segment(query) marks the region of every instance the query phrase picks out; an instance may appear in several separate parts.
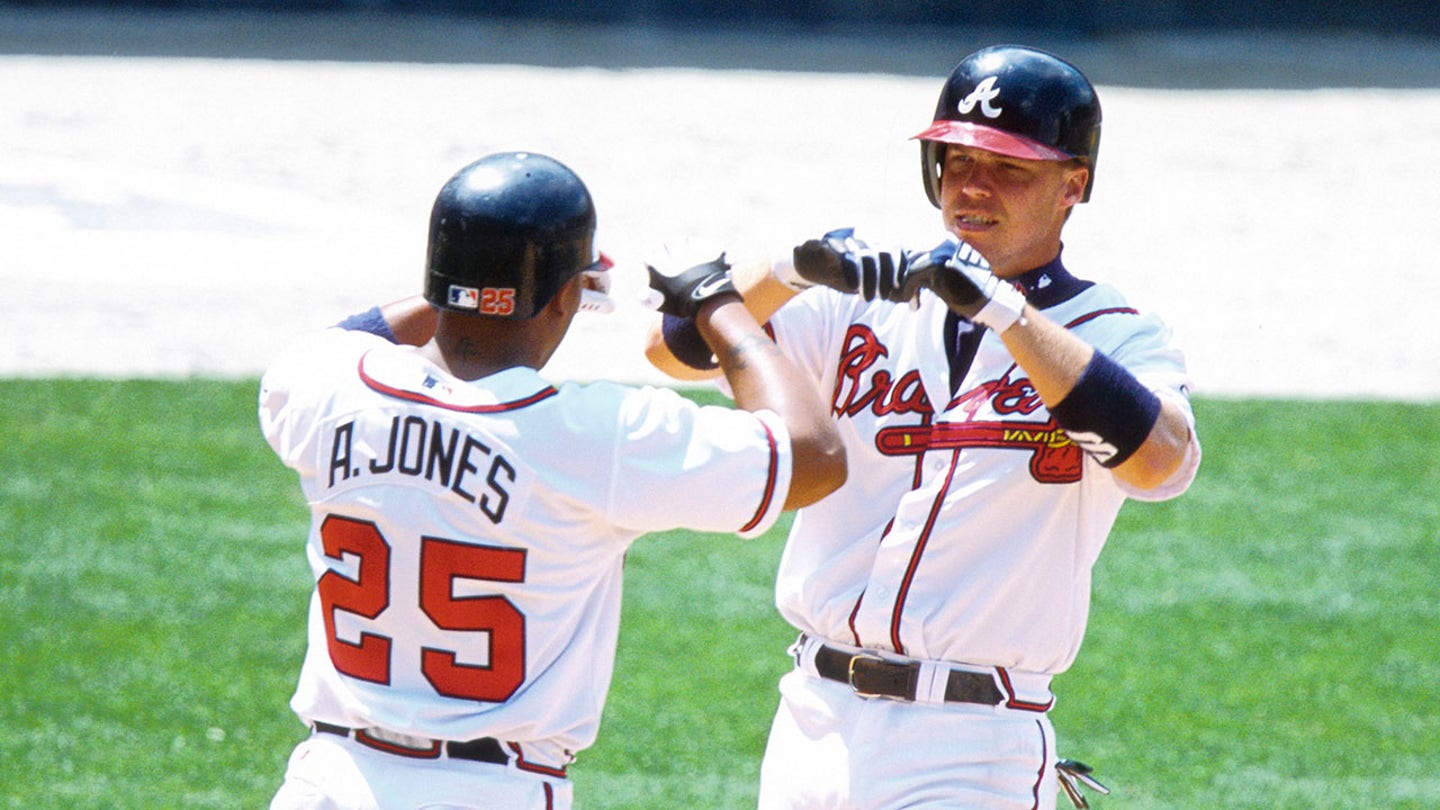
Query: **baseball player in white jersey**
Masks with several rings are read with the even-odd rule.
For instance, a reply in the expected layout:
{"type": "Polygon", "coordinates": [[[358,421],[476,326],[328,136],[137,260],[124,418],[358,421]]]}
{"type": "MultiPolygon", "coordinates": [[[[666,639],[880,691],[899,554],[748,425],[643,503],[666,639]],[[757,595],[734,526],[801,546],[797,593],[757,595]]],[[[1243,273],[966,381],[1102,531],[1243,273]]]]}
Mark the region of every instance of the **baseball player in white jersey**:
{"type": "Polygon", "coordinates": [[[641,533],[682,527],[752,536],[767,530],[780,512],[813,502],[844,482],[844,451],[822,403],[763,334],[740,300],[722,257],[670,277],[651,272],[665,311],[698,319],[724,364],[741,410],[698,406],[670,391],[608,384],[551,384],[538,374],[586,300],[603,301],[608,264],[593,252],[594,206],[582,182],[564,164],[534,153],[502,153],[481,159],[457,173],[439,192],[432,215],[424,297],[395,302],[295,343],[265,372],[258,402],[263,433],[285,464],[297,471],[312,514],[307,553],[316,582],[309,612],[308,649],[291,706],[312,733],[293,753],[273,808],[565,808],[572,801],[566,766],[594,740],[611,676],[620,615],[622,556],[641,533]]]}
{"type": "MultiPolygon", "coordinates": [[[[1090,197],[1099,140],[1100,106],[1093,87],[1076,68],[1048,53],[1001,45],[964,58],[945,83],[932,125],[919,134],[926,189],[951,236],[934,250],[877,250],[844,229],[804,243],[757,273],[735,273],[746,303],[829,402],[848,452],[851,475],[839,492],[797,514],[777,574],[777,607],[799,633],[762,764],[761,808],[1054,808],[1059,787],[1080,807],[1088,803],[1080,785],[1103,789],[1080,763],[1060,760],[1048,711],[1054,704],[1050,679],[1070,667],[1081,644],[1089,607],[1091,570],[1125,499],[1160,500],[1180,495],[1195,477],[1200,457],[1182,358],[1159,319],[1136,312],[1114,288],[1072,276],[1061,260],[1061,233],[1072,208],[1090,197]]],[[[668,316],[646,351],[654,364],[680,377],[700,376],[712,361],[687,320],[668,316]]]]}

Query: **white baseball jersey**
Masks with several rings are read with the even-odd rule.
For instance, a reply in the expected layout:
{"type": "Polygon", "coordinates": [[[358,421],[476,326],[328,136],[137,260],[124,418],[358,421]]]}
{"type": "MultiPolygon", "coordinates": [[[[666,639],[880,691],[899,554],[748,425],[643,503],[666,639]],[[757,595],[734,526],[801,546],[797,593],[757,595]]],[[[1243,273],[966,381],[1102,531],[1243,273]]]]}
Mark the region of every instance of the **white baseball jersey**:
{"type": "Polygon", "coordinates": [[[789,437],[778,416],[696,405],[667,390],[603,384],[553,386],[532,369],[513,368],[470,383],[454,378],[408,348],[365,332],[330,329],[287,350],[264,375],[259,406],[263,433],[285,464],[297,471],[312,515],[307,555],[317,582],[309,610],[309,646],[291,708],[304,720],[440,739],[492,737],[521,744],[538,761],[561,765],[593,742],[612,673],[620,612],[622,561],[627,548],[642,533],[682,527],[755,536],[774,524],[789,487],[789,437]]]}
{"type": "MultiPolygon", "coordinates": [[[[891,651],[912,657],[1016,669],[1040,689],[1071,664],[1081,643],[1089,607],[1092,568],[1125,497],[1165,499],[1185,491],[1195,474],[1201,452],[1193,439],[1184,464],[1160,489],[1134,492],[1078,448],[1057,425],[999,337],[986,330],[954,394],[944,333],[948,309],[927,291],[918,310],[815,287],[787,303],[769,322],[778,345],[829,392],[834,415],[845,439],[851,473],[843,489],[798,513],[781,561],[776,602],[784,617],[801,630],[845,645],[891,651]]],[[[1158,395],[1181,406],[1193,426],[1183,357],[1168,343],[1168,331],[1158,319],[1136,313],[1114,289],[1078,281],[1057,261],[1022,278],[1032,304],[1122,365],[1158,395]]]]}

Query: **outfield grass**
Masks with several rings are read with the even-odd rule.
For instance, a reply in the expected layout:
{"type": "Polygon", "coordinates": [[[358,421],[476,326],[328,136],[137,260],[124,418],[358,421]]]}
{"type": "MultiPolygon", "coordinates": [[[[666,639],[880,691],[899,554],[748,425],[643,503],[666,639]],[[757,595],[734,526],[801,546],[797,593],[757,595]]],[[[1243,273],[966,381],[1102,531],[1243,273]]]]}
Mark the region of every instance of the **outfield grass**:
{"type": "MultiPolygon", "coordinates": [[[[1174,503],[1127,506],[1097,569],[1091,629],[1077,666],[1056,682],[1062,754],[1087,760],[1117,789],[1096,808],[1432,808],[1440,805],[1440,712],[1434,708],[1440,665],[1440,405],[1204,400],[1197,403],[1207,458],[1192,492],[1174,503]]],[[[267,451],[254,416],[255,382],[0,380],[0,639],[0,806],[8,808],[257,808],[265,805],[302,730],[286,706],[303,649],[307,571],[302,555],[305,515],[294,477],[267,451]]],[[[791,634],[771,607],[770,583],[783,534],[752,541],[679,533],[642,539],[630,553],[620,655],[600,742],[572,769],[581,808],[744,808],[752,805],[759,758],[791,634]]]]}

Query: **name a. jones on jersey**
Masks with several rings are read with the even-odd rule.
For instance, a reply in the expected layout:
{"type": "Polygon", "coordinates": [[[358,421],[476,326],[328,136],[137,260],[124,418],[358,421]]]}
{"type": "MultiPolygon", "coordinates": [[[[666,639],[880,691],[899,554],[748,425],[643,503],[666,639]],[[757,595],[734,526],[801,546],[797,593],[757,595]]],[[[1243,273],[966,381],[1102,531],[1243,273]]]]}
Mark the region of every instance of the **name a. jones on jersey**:
{"type": "Polygon", "coordinates": [[[369,443],[385,449],[374,458],[357,458],[354,451],[355,421],[343,422],[336,427],[331,445],[328,486],[332,487],[360,476],[400,475],[424,480],[443,488],[477,506],[494,523],[500,523],[510,499],[509,485],[516,481],[516,467],[480,440],[454,427],[448,427],[437,420],[430,421],[418,416],[392,417],[386,441],[369,443]]]}

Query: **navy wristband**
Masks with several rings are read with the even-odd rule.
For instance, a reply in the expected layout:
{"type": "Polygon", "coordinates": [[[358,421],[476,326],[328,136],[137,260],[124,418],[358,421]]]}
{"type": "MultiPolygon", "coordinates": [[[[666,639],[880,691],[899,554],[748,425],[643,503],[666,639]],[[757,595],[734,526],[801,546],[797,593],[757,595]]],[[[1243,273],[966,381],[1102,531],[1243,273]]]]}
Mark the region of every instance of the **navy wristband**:
{"type": "Polygon", "coordinates": [[[701,334],[694,319],[665,314],[662,321],[662,334],[665,344],[675,358],[688,367],[698,370],[706,371],[718,368],[719,364],[712,350],[701,334]]]}
{"type": "Polygon", "coordinates": [[[1143,444],[1158,418],[1161,405],[1159,398],[1144,386],[1126,369],[1097,350],[1074,387],[1050,412],[1057,422],[1083,450],[1098,459],[1103,467],[1112,468],[1124,462],[1143,444]]]}
{"type": "Polygon", "coordinates": [[[336,325],[340,328],[351,331],[363,331],[378,336],[398,345],[398,340],[382,313],[380,307],[376,306],[362,313],[357,313],[346,318],[336,325]]]}

